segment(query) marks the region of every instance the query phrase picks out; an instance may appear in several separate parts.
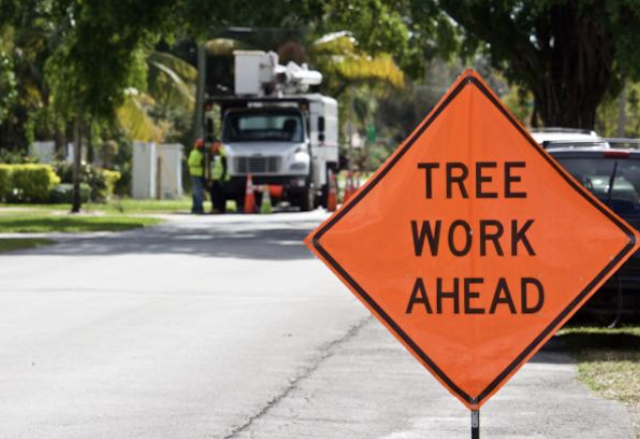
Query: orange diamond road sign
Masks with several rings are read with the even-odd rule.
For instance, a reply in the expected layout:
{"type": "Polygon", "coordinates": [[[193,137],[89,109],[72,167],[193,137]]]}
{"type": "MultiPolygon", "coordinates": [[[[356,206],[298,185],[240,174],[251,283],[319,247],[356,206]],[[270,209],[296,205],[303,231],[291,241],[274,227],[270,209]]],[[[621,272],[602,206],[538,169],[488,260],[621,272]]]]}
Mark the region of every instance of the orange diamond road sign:
{"type": "Polygon", "coordinates": [[[437,106],[373,176],[349,201],[307,237],[306,244],[401,342],[449,391],[473,411],[479,409],[580,308],[621,264],[638,248],[639,234],[581,186],[540,147],[474,71],[467,71],[457,80],[437,106]]]}

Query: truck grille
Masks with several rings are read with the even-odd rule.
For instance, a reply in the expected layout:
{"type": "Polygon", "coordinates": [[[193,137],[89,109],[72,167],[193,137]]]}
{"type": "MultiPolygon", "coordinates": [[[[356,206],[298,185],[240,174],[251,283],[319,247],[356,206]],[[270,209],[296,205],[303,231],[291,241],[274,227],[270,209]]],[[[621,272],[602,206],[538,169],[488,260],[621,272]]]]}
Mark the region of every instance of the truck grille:
{"type": "Polygon", "coordinates": [[[235,157],[235,168],[238,173],[276,173],[279,171],[280,163],[280,157],[274,156],[270,157],[235,157]]]}

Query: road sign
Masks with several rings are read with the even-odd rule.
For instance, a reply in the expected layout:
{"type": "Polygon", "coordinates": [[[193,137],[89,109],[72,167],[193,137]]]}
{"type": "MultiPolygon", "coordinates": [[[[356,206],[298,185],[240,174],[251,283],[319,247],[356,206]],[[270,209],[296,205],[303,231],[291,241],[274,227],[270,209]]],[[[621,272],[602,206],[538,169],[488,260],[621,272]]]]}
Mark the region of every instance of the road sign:
{"type": "Polygon", "coordinates": [[[430,372],[454,395],[472,410],[478,410],[577,310],[638,247],[639,235],[578,183],[540,147],[474,71],[467,71],[457,80],[436,107],[367,183],[340,209],[305,239],[308,246],[430,372]]]}

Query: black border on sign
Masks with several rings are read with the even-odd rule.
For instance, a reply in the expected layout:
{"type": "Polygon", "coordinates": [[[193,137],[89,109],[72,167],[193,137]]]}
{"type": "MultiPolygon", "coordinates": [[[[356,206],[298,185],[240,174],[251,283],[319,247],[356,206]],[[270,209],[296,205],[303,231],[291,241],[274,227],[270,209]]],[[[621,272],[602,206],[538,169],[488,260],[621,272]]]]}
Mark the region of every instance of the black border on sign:
{"type": "Polygon", "coordinates": [[[354,290],[389,326],[440,379],[456,394],[470,404],[479,404],[489,395],[516,369],[521,365],[526,357],[569,315],[574,312],[580,303],[595,287],[633,248],[636,242],[635,235],[627,225],[596,201],[584,193],[583,189],[561,169],[557,162],[550,158],[484,85],[481,81],[471,75],[462,80],[430,117],[424,122],[403,147],[384,167],[354,198],[351,202],[339,210],[312,238],[312,244],[322,256],[343,278],[354,290]],[[415,142],[460,92],[465,87],[470,84],[476,86],[512,124],[534,148],[566,181],[572,187],[592,205],[615,224],[630,240],[620,252],[585,288],[524,350],[476,397],[471,397],[454,383],[433,361],[400,327],[344,269],[320,244],[321,237],[343,217],[375,187],[412,146],[415,142]]]}

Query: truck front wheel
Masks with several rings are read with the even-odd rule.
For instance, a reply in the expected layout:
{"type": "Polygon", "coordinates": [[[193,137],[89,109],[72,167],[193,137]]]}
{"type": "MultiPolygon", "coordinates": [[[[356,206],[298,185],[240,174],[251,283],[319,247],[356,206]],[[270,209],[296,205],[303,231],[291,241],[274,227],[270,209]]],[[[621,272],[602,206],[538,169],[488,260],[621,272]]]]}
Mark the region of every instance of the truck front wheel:
{"type": "Polygon", "coordinates": [[[298,196],[297,205],[303,213],[315,209],[316,205],[315,206],[316,198],[315,187],[311,183],[306,185],[304,189],[298,196]]]}

